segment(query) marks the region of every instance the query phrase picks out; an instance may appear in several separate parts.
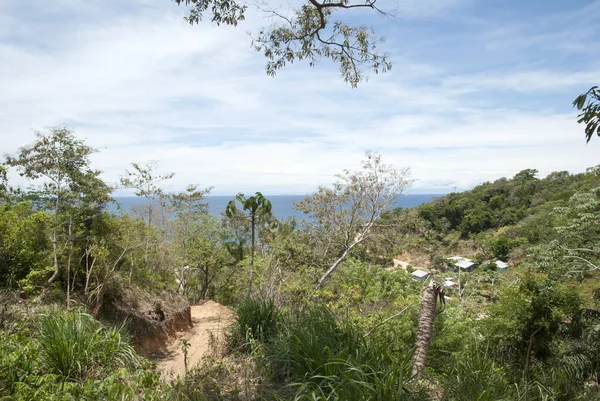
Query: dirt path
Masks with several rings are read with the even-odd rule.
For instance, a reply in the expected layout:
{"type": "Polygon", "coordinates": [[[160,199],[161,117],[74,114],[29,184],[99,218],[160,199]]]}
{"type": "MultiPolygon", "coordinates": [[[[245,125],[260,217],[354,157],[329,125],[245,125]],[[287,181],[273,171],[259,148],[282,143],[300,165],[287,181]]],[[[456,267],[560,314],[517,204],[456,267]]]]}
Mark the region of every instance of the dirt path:
{"type": "Polygon", "coordinates": [[[191,316],[194,327],[187,333],[181,337],[168,347],[168,352],[165,358],[158,361],[157,366],[163,377],[169,379],[184,375],[185,371],[184,360],[184,356],[181,350],[181,340],[186,339],[190,345],[187,351],[188,355],[188,369],[190,369],[198,363],[204,356],[209,355],[217,349],[213,345],[214,339],[218,342],[223,341],[223,335],[224,331],[234,320],[234,315],[232,311],[225,307],[213,301],[208,301],[201,305],[191,306],[191,316]]]}

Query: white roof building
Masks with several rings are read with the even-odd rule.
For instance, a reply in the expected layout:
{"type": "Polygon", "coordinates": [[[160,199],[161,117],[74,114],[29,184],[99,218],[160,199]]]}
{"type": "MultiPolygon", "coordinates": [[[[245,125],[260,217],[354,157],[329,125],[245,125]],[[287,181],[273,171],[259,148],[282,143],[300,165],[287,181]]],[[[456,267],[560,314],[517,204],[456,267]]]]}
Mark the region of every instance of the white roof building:
{"type": "Polygon", "coordinates": [[[455,266],[459,267],[462,270],[466,270],[468,271],[473,269],[476,265],[473,261],[467,258],[456,256],[457,257],[453,257],[447,258],[454,261],[455,266]]]}
{"type": "Polygon", "coordinates": [[[412,272],[411,275],[414,280],[421,281],[425,281],[429,275],[429,273],[422,270],[417,269],[412,272]]]}
{"type": "Polygon", "coordinates": [[[454,287],[458,284],[450,279],[446,279],[443,284],[444,284],[445,287],[454,287]]]}
{"type": "Polygon", "coordinates": [[[496,260],[495,263],[498,272],[502,272],[506,271],[509,266],[508,265],[508,264],[500,260],[496,260]]]}

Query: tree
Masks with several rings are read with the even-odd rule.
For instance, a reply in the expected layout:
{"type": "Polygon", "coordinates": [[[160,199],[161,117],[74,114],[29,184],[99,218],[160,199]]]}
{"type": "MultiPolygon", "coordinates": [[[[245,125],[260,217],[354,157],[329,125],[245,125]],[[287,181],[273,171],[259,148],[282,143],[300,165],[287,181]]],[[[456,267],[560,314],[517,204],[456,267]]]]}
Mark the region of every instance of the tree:
{"type": "Polygon", "coordinates": [[[144,218],[146,222],[146,231],[145,262],[148,263],[148,257],[154,207],[156,200],[163,195],[163,191],[159,184],[164,181],[171,179],[175,173],[169,173],[162,175],[155,173],[158,166],[158,161],[151,161],[143,165],[136,163],[131,163],[133,171],[126,170],[126,174],[120,178],[122,187],[136,189],[135,195],[146,199],[146,209],[144,218]]]}
{"type": "MultiPolygon", "coordinates": [[[[21,175],[30,179],[44,179],[40,194],[46,202],[45,207],[53,213],[52,241],[54,272],[47,282],[49,286],[59,275],[59,242],[64,238],[64,234],[61,230],[62,219],[67,219],[72,225],[74,210],[77,206],[85,205],[95,210],[101,208],[110,198],[111,189],[99,178],[100,172],[90,168],[89,156],[97,150],[85,145],[83,140],[77,139],[71,131],[65,127],[53,127],[44,132],[36,132],[36,140],[33,144],[21,148],[16,157],[7,156],[7,165],[17,168],[21,175]],[[93,198],[95,203],[90,203],[93,198]]],[[[69,243],[73,242],[70,234],[69,243]]]]}
{"type": "Polygon", "coordinates": [[[526,181],[534,180],[538,179],[536,177],[538,173],[538,169],[524,169],[518,173],[512,178],[514,179],[512,180],[521,182],[526,181]]]}
{"type": "Polygon", "coordinates": [[[186,293],[185,266],[189,264],[188,257],[188,243],[194,236],[191,225],[203,216],[207,214],[207,203],[203,202],[206,195],[210,192],[211,188],[207,188],[199,191],[197,185],[189,185],[184,192],[169,195],[168,197],[176,217],[173,223],[175,232],[175,240],[180,244],[180,258],[181,266],[178,290],[183,287],[183,292],[186,293]]]}
{"type": "Polygon", "coordinates": [[[0,201],[3,201],[7,199],[9,194],[9,190],[7,176],[7,169],[3,166],[0,165],[0,201]]]}
{"type": "MultiPolygon", "coordinates": [[[[361,66],[366,65],[376,73],[385,72],[392,67],[387,55],[378,51],[376,44],[383,40],[376,36],[373,30],[363,25],[358,26],[341,21],[332,20],[335,11],[354,9],[366,9],[373,10],[383,15],[389,15],[376,5],[376,0],[341,0],[337,1],[325,0],[308,0],[290,13],[284,13],[265,2],[256,6],[259,10],[278,22],[268,28],[264,28],[251,40],[255,50],[263,53],[267,60],[266,71],[268,75],[274,76],[278,70],[295,61],[308,60],[310,66],[314,66],[320,58],[329,59],[338,65],[345,81],[355,88],[365,77],[361,66]]],[[[190,7],[186,20],[191,24],[198,24],[207,12],[212,13],[212,21],[218,25],[222,24],[235,26],[245,18],[248,5],[242,1],[230,0],[173,0],[178,4],[184,4],[190,7]]]]}
{"type": "Polygon", "coordinates": [[[270,201],[259,192],[255,192],[255,196],[245,197],[244,194],[240,193],[232,200],[228,204],[225,212],[227,217],[232,218],[237,214],[237,210],[236,201],[240,202],[244,211],[248,213],[247,217],[251,228],[251,259],[249,283],[248,296],[250,297],[252,290],[252,284],[254,276],[254,260],[256,235],[256,228],[257,224],[270,224],[274,222],[272,211],[272,205],[270,201]]]}
{"type": "MultiPolygon", "coordinates": [[[[51,265],[51,244],[47,235],[48,224],[52,217],[42,211],[36,211],[30,202],[22,202],[15,205],[6,205],[0,208],[0,286],[10,288],[15,286],[19,281],[24,279],[32,272],[45,272],[47,266],[51,265]]],[[[47,275],[42,279],[46,281],[47,275]]]]}
{"type": "Polygon", "coordinates": [[[220,281],[226,280],[218,280],[218,276],[223,276],[222,272],[229,266],[233,265],[234,259],[230,254],[224,245],[224,239],[226,236],[226,230],[221,221],[217,220],[214,216],[207,215],[203,215],[194,220],[189,229],[191,235],[188,244],[187,258],[189,269],[187,273],[189,280],[186,277],[185,294],[193,300],[198,299],[206,299],[209,294],[209,291],[215,280],[220,281]],[[197,291],[190,295],[190,289],[197,291]]]}
{"type": "Polygon", "coordinates": [[[578,116],[578,123],[583,123],[587,126],[585,128],[586,142],[589,142],[594,134],[600,136],[600,91],[597,86],[594,86],[586,92],[578,96],[573,102],[573,107],[582,112],[578,116]]]}
{"type": "Polygon", "coordinates": [[[565,206],[555,207],[552,214],[555,219],[553,223],[557,238],[545,244],[540,245],[536,251],[536,261],[542,269],[553,272],[559,277],[565,274],[582,274],[589,271],[600,269],[600,187],[588,191],[575,193],[565,206]]]}
{"type": "Polygon", "coordinates": [[[429,284],[423,287],[422,292],[420,315],[416,343],[416,347],[413,361],[412,376],[420,376],[425,369],[433,331],[433,325],[437,310],[437,302],[438,297],[443,306],[445,303],[443,287],[431,280],[429,284]]]}
{"type": "Polygon", "coordinates": [[[318,238],[317,242],[323,244],[322,252],[323,258],[329,266],[323,275],[318,279],[315,289],[320,288],[329,275],[335,271],[353,249],[374,236],[373,226],[382,213],[395,203],[398,198],[412,182],[408,168],[398,169],[383,163],[380,156],[367,151],[366,158],[362,163],[362,171],[352,171],[346,170],[341,174],[337,176],[339,180],[333,184],[332,188],[320,187],[317,192],[296,203],[295,207],[311,217],[305,222],[309,232],[318,238]]]}

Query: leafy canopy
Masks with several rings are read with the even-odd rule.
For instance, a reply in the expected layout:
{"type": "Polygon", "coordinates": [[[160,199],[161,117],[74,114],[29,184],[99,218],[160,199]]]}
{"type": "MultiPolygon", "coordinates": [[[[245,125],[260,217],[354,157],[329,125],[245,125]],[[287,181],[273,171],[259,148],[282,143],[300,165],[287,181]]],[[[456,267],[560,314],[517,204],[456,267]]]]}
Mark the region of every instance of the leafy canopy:
{"type": "MultiPolygon", "coordinates": [[[[370,9],[386,16],[388,14],[376,6],[376,0],[353,1],[349,0],[307,0],[304,5],[284,13],[265,2],[255,5],[261,12],[276,22],[269,27],[261,29],[258,35],[252,37],[252,45],[255,50],[263,53],[267,60],[266,71],[268,75],[274,76],[278,70],[295,61],[308,60],[310,66],[314,66],[322,58],[328,59],[337,64],[344,81],[355,87],[365,78],[364,65],[376,73],[387,71],[392,67],[387,55],[378,51],[377,44],[382,41],[369,26],[355,25],[333,19],[334,11],[354,9],[370,9]]],[[[189,14],[185,19],[191,24],[198,24],[207,12],[212,15],[211,21],[219,25],[223,24],[236,26],[239,21],[244,21],[248,5],[242,1],[230,0],[173,0],[178,4],[189,6],[189,14]]]]}
{"type": "Polygon", "coordinates": [[[586,125],[585,132],[587,142],[589,142],[594,134],[600,136],[600,91],[598,90],[598,86],[594,86],[584,93],[578,96],[573,102],[573,106],[582,112],[578,116],[578,123],[583,123],[586,125]]]}

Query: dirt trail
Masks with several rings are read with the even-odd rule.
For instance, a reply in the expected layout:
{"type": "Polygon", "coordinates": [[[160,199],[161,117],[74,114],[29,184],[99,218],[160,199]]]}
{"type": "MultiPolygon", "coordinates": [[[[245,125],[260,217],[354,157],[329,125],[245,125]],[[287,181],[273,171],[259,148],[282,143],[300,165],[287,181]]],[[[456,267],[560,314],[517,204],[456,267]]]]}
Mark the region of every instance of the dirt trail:
{"type": "Polygon", "coordinates": [[[191,306],[191,316],[194,327],[168,347],[168,351],[165,357],[161,359],[157,362],[157,366],[162,375],[165,379],[169,379],[184,375],[185,371],[184,360],[184,355],[181,349],[181,340],[184,339],[188,341],[190,345],[187,350],[188,356],[188,369],[190,369],[198,363],[204,356],[209,355],[220,348],[217,344],[216,349],[211,343],[215,340],[222,343],[225,329],[234,322],[234,315],[232,311],[225,307],[213,301],[208,301],[201,305],[191,306]]]}

